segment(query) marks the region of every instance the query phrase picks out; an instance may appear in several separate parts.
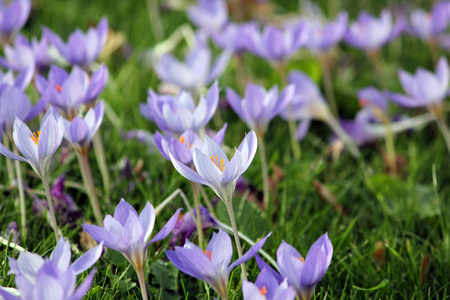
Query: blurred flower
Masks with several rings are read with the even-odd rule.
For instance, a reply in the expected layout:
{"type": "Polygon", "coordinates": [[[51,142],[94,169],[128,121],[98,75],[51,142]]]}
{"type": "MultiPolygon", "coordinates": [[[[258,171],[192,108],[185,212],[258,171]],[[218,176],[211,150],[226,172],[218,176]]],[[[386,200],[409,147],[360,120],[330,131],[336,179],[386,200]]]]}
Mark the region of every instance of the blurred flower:
{"type": "Polygon", "coordinates": [[[250,33],[258,30],[258,25],[256,22],[242,23],[236,23],[230,22],[225,25],[223,29],[217,32],[215,32],[211,35],[212,39],[216,45],[223,49],[228,49],[236,53],[241,53],[247,51],[247,47],[249,40],[250,33]]]}
{"type": "Polygon", "coordinates": [[[69,143],[80,153],[87,153],[90,144],[93,138],[100,126],[102,122],[104,114],[104,109],[103,100],[101,100],[95,107],[90,109],[87,113],[84,118],[79,117],[77,116],[72,120],[63,119],[64,131],[64,136],[69,143]]]}
{"type": "Polygon", "coordinates": [[[360,48],[367,51],[372,51],[378,49],[398,36],[404,29],[406,25],[406,21],[401,18],[394,25],[393,22],[391,13],[387,10],[383,10],[379,19],[366,12],[360,13],[356,22],[351,23],[343,39],[349,44],[357,48],[360,48]]]}
{"type": "Polygon", "coordinates": [[[347,28],[347,24],[348,16],[346,12],[341,12],[334,21],[331,21],[325,24],[321,23],[318,18],[308,21],[307,26],[307,30],[308,34],[305,43],[305,47],[315,52],[325,52],[336,45],[343,37],[345,33],[347,28]]]}
{"type": "MultiPolygon", "coordinates": [[[[200,149],[202,145],[202,140],[197,134],[190,130],[185,131],[178,140],[171,136],[166,136],[162,135],[157,131],[154,136],[154,141],[159,151],[163,157],[170,161],[170,156],[169,151],[173,155],[175,159],[188,166],[193,167],[193,153],[196,148],[200,149]]],[[[226,123],[223,128],[212,138],[216,143],[220,145],[222,144],[227,126],[226,123]]]]}
{"type": "MultiPolygon", "coordinates": [[[[195,219],[191,218],[193,213],[195,218],[197,217],[196,210],[192,210],[192,211],[180,216],[173,230],[173,236],[170,245],[173,248],[177,243],[180,239],[180,246],[183,246],[186,240],[190,239],[191,236],[197,231],[197,227],[195,219]]],[[[202,228],[206,229],[219,226],[217,222],[207,209],[200,205],[200,215],[202,222],[202,228]]]]}
{"type": "Polygon", "coordinates": [[[278,86],[274,86],[267,92],[264,87],[250,83],[246,87],[245,95],[242,100],[237,93],[230,88],[227,88],[227,99],[229,103],[238,116],[252,129],[259,134],[264,134],[271,120],[287,107],[291,100],[295,90],[293,85],[288,86],[278,95],[278,86]]]}
{"type": "Polygon", "coordinates": [[[294,290],[288,286],[287,280],[285,280],[281,283],[278,282],[276,278],[272,275],[268,269],[262,269],[256,280],[255,284],[244,280],[242,284],[242,289],[244,300],[276,300],[280,299],[287,300],[294,300],[296,295],[294,290]]]}
{"type": "Polygon", "coordinates": [[[163,239],[171,233],[177,221],[180,209],[176,212],[161,230],[149,242],[150,236],[154,228],[155,218],[155,214],[153,206],[148,202],[139,216],[134,208],[122,198],[115,210],[114,217],[107,215],[104,220],[104,227],[100,227],[95,225],[83,224],[83,228],[92,238],[98,242],[103,241],[105,246],[122,253],[127,259],[138,273],[143,270],[145,259],[147,255],[147,248],[152,244],[163,239]]]}
{"type": "Polygon", "coordinates": [[[5,232],[2,232],[2,236],[7,240],[11,240],[11,242],[16,244],[20,243],[20,238],[19,233],[18,226],[16,222],[12,221],[7,225],[6,230],[5,232]]]}
{"type": "Polygon", "coordinates": [[[188,8],[187,13],[188,17],[192,23],[205,30],[209,33],[213,33],[221,30],[226,23],[228,19],[228,15],[227,6],[226,0],[198,0],[197,4],[188,8]]]}
{"type": "Polygon", "coordinates": [[[307,27],[305,22],[300,22],[293,25],[289,24],[285,25],[281,28],[278,28],[272,25],[266,25],[261,33],[257,28],[251,28],[248,32],[248,50],[254,54],[272,62],[280,63],[287,60],[304,45],[308,35],[307,27]]]}
{"type": "Polygon", "coordinates": [[[155,122],[161,130],[175,135],[179,135],[188,130],[197,132],[207,124],[215,113],[219,100],[219,91],[218,84],[216,81],[207,92],[206,97],[201,96],[198,104],[196,107],[194,100],[189,92],[181,91],[175,96],[163,95],[158,95],[150,89],[148,93],[147,104],[140,104],[140,111],[143,116],[150,120],[155,122]]]}
{"type": "Polygon", "coordinates": [[[85,35],[80,29],[78,29],[70,35],[66,45],[59,36],[47,28],[44,29],[52,43],[59,52],[70,64],[79,66],[87,69],[97,58],[106,43],[108,32],[108,21],[106,17],[103,17],[98,24],[97,28],[90,28],[85,35]]]}
{"type": "Polygon", "coordinates": [[[399,71],[399,78],[402,86],[407,95],[388,92],[386,94],[391,100],[401,106],[410,108],[421,107],[429,107],[442,102],[445,98],[449,90],[449,66],[446,58],[442,57],[439,61],[437,65],[435,74],[429,71],[419,68],[414,75],[412,75],[402,70],[399,71]]]}
{"type": "Polygon", "coordinates": [[[196,171],[192,169],[176,159],[173,154],[169,151],[170,158],[176,170],[184,177],[193,182],[199,183],[211,187],[218,196],[226,203],[230,203],[234,192],[237,180],[247,169],[251,163],[255,155],[257,148],[257,138],[255,132],[253,131],[247,134],[230,162],[223,149],[212,139],[206,136],[200,150],[196,148],[193,155],[194,166],[196,171]]]}
{"type": "Polygon", "coordinates": [[[207,85],[221,75],[227,66],[232,52],[225,50],[219,55],[211,66],[212,56],[211,52],[207,44],[202,41],[196,41],[198,42],[196,47],[189,51],[184,62],[181,62],[175,58],[172,54],[167,53],[162,55],[162,57],[154,63],[154,68],[159,78],[163,81],[174,84],[185,90],[190,90],[194,91],[207,85]]]}
{"type": "Polygon", "coordinates": [[[69,119],[73,119],[79,112],[79,108],[84,104],[90,106],[94,105],[99,95],[103,91],[108,79],[108,70],[106,66],[102,65],[90,76],[76,65],[72,70],[70,74],[60,67],[55,66],[51,66],[48,76],[48,80],[37,74],[36,77],[36,87],[42,96],[38,103],[45,105],[49,102],[58,109],[63,116],[69,119]]]}
{"type": "Polygon", "coordinates": [[[34,70],[43,71],[53,62],[48,53],[48,42],[47,38],[44,34],[40,42],[34,36],[30,43],[30,41],[23,35],[19,34],[15,40],[13,47],[6,45],[4,46],[5,58],[0,57],[0,66],[17,71],[22,71],[31,66],[34,70]]]}
{"type": "Polygon", "coordinates": [[[23,27],[27,20],[29,16],[31,8],[31,0],[15,0],[11,2],[2,2],[0,6],[0,38],[5,41],[9,41],[15,33],[19,31],[23,27]]]}
{"type": "Polygon", "coordinates": [[[6,86],[14,86],[19,88],[20,90],[25,91],[29,84],[33,78],[34,72],[34,68],[30,67],[29,67],[19,73],[17,77],[15,79],[13,73],[10,69],[5,73],[3,73],[0,69],[0,90],[4,88],[6,86]]]}
{"type": "Polygon", "coordinates": [[[229,279],[229,275],[232,269],[237,266],[246,262],[256,254],[264,244],[270,233],[252,247],[239,259],[230,265],[233,254],[233,247],[229,235],[221,230],[217,234],[213,232],[213,236],[205,251],[186,239],[184,247],[175,246],[175,250],[166,250],[166,254],[170,261],[181,271],[191,276],[204,281],[210,285],[222,298],[227,299],[227,288],[229,279]]]}
{"type": "Polygon", "coordinates": [[[13,299],[33,300],[36,299],[46,299],[75,300],[82,299],[91,286],[95,270],[91,272],[82,284],[75,291],[76,280],[76,276],[94,265],[100,257],[102,253],[103,245],[101,244],[92,249],[87,252],[73,263],[70,263],[71,257],[70,243],[61,238],[50,257],[45,259],[36,254],[28,252],[21,252],[17,260],[10,258],[10,270],[8,274],[14,274],[16,285],[20,293],[20,297],[11,295],[7,291],[0,287],[0,295],[8,300],[13,299]]]}
{"type": "Polygon", "coordinates": [[[434,4],[430,13],[423,10],[417,9],[411,12],[409,25],[407,29],[408,32],[424,40],[429,40],[435,38],[441,34],[445,32],[449,21],[450,13],[450,5],[446,0],[441,2],[437,2],[434,4]]]}
{"type": "Polygon", "coordinates": [[[38,175],[42,178],[48,178],[51,159],[53,155],[60,145],[62,141],[64,133],[64,130],[61,118],[55,110],[51,107],[45,115],[41,124],[40,130],[34,133],[31,132],[27,125],[17,118],[14,120],[13,139],[15,144],[24,157],[16,155],[13,153],[2,144],[0,144],[0,153],[5,156],[11,159],[26,162],[30,164],[38,175]]]}

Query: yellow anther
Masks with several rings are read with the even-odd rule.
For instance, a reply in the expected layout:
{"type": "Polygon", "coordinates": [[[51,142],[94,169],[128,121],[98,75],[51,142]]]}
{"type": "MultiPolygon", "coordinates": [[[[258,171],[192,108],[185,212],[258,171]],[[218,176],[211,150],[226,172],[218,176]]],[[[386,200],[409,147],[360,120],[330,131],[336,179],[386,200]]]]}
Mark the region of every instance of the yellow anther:
{"type": "Polygon", "coordinates": [[[214,156],[214,157],[212,156],[210,157],[214,164],[218,167],[221,172],[225,171],[224,170],[224,159],[222,158],[219,163],[218,155],[214,156]]]}
{"type": "Polygon", "coordinates": [[[263,286],[260,291],[261,295],[265,297],[265,296],[268,292],[266,286],[263,286]]]}
{"type": "Polygon", "coordinates": [[[33,133],[33,135],[31,135],[32,140],[36,143],[37,146],[39,142],[40,131],[41,133],[40,129],[39,131],[33,133]]]}
{"type": "Polygon", "coordinates": [[[212,251],[204,250],[204,252],[208,257],[211,262],[212,260],[212,251]]]}

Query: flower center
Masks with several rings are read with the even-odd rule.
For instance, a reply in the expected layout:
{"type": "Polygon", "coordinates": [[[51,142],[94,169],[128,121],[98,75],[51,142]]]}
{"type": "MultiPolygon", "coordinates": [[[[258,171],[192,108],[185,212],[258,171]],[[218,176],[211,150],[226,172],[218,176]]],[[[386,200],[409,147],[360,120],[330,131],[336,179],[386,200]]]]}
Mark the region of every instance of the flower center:
{"type": "Polygon", "coordinates": [[[302,263],[304,263],[304,259],[305,258],[302,257],[298,258],[302,263]]]}
{"type": "Polygon", "coordinates": [[[204,250],[204,252],[209,259],[211,262],[212,260],[212,251],[204,250]]]}
{"type": "Polygon", "coordinates": [[[62,92],[63,88],[59,85],[56,85],[55,88],[57,91],[62,92]]]}
{"type": "Polygon", "coordinates": [[[225,168],[224,167],[224,162],[223,157],[220,161],[220,165],[219,162],[218,155],[213,156],[215,157],[212,156],[210,157],[214,164],[218,167],[221,172],[223,172],[225,168]]]}
{"type": "Polygon", "coordinates": [[[360,106],[363,107],[367,106],[369,103],[370,102],[366,99],[360,99],[359,102],[360,106]]]}
{"type": "Polygon", "coordinates": [[[260,294],[265,297],[266,297],[266,295],[268,292],[266,286],[263,286],[260,290],[260,294]]]}
{"type": "MultiPolygon", "coordinates": [[[[178,140],[183,144],[185,144],[185,137],[183,136],[178,140]]],[[[189,143],[187,144],[189,149],[191,148],[191,144],[189,143]]]]}
{"type": "Polygon", "coordinates": [[[41,132],[40,130],[38,131],[33,133],[33,135],[31,135],[32,140],[36,143],[37,146],[39,142],[40,132],[41,132]]]}

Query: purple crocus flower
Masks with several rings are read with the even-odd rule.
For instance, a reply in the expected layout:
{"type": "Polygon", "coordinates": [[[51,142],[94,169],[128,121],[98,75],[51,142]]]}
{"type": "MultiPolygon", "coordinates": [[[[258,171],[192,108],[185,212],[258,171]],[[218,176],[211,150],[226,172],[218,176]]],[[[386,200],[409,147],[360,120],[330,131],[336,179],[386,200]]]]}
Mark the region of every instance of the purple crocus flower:
{"type": "Polygon", "coordinates": [[[84,118],[76,116],[72,121],[66,120],[68,119],[63,119],[64,131],[64,135],[66,139],[79,153],[87,153],[90,144],[94,136],[98,130],[102,122],[104,114],[104,109],[103,100],[101,100],[95,107],[90,109],[87,113],[84,118]]]}
{"type": "Polygon", "coordinates": [[[287,300],[294,300],[296,295],[294,290],[288,286],[287,280],[283,280],[280,284],[275,276],[266,268],[261,270],[261,271],[256,280],[255,284],[244,280],[242,284],[242,289],[244,300],[276,300],[280,299],[287,300]]]}
{"type": "Polygon", "coordinates": [[[304,45],[308,35],[306,23],[304,22],[299,22],[299,23],[292,25],[291,24],[285,25],[282,28],[278,28],[272,25],[266,25],[261,33],[256,29],[249,31],[248,42],[248,50],[254,54],[272,62],[279,63],[283,62],[289,59],[298,49],[304,45]]]}
{"type": "Polygon", "coordinates": [[[4,48],[5,54],[5,58],[0,57],[0,66],[17,71],[22,71],[29,67],[32,67],[40,72],[44,70],[53,62],[49,55],[48,48],[48,41],[45,34],[39,42],[34,36],[31,42],[23,35],[19,34],[14,43],[13,47],[6,45],[4,48]]]}
{"type": "Polygon", "coordinates": [[[159,78],[163,81],[177,85],[182,89],[195,91],[202,87],[206,86],[221,75],[227,66],[232,52],[225,50],[219,55],[211,66],[212,56],[211,52],[206,43],[198,38],[197,46],[188,53],[184,62],[181,62],[175,58],[172,54],[167,53],[154,63],[154,68],[159,78]]]}
{"type": "Polygon", "coordinates": [[[34,72],[34,68],[30,67],[29,67],[19,73],[17,77],[15,79],[13,73],[10,69],[5,73],[3,73],[0,69],[0,91],[5,86],[14,86],[19,88],[20,90],[25,91],[29,84],[33,78],[34,72]]]}
{"type": "Polygon", "coordinates": [[[449,20],[450,14],[450,7],[448,2],[436,2],[433,7],[431,13],[421,10],[417,9],[411,12],[409,26],[407,29],[408,32],[424,40],[430,40],[436,38],[446,30],[449,20]]]}
{"type": "Polygon", "coordinates": [[[115,210],[114,217],[108,214],[103,221],[104,227],[100,227],[95,225],[83,224],[83,228],[92,238],[98,242],[103,241],[105,246],[122,253],[127,259],[138,273],[143,271],[145,259],[147,255],[147,250],[150,245],[163,239],[171,233],[177,221],[180,209],[175,213],[161,230],[149,241],[151,235],[154,228],[155,220],[155,212],[153,206],[148,202],[139,216],[135,209],[122,198],[115,210]]]}
{"type": "Polygon", "coordinates": [[[85,35],[79,28],[69,36],[67,43],[65,44],[62,39],[48,28],[44,29],[52,43],[63,57],[71,64],[79,66],[87,69],[98,57],[106,42],[108,33],[108,20],[104,16],[98,24],[97,28],[90,28],[85,35]]]}
{"type": "MultiPolygon", "coordinates": [[[[174,158],[186,165],[193,167],[193,153],[196,148],[201,148],[202,144],[202,140],[197,134],[190,130],[184,132],[178,140],[171,136],[166,136],[162,135],[157,131],[154,136],[154,141],[157,148],[163,157],[170,161],[170,157],[169,152],[174,156],[174,158]]],[[[222,144],[227,126],[226,123],[223,128],[212,138],[216,143],[220,145],[222,144]]]]}
{"type": "Polygon", "coordinates": [[[198,104],[196,107],[194,100],[189,92],[181,91],[175,96],[163,95],[158,95],[150,89],[148,93],[147,104],[140,104],[140,111],[143,116],[150,120],[155,122],[161,130],[171,133],[175,135],[179,135],[188,130],[197,132],[207,124],[215,113],[219,100],[219,91],[218,84],[216,81],[208,91],[205,97],[201,96],[198,104]]]}
{"type": "Polygon", "coordinates": [[[195,148],[193,156],[195,171],[188,166],[177,160],[169,149],[169,156],[176,170],[184,177],[193,182],[199,183],[211,187],[218,196],[226,203],[231,203],[237,180],[247,169],[250,165],[255,155],[257,148],[257,138],[255,132],[253,131],[247,134],[231,160],[229,161],[223,149],[212,139],[206,136],[201,149],[195,148]]]}
{"type": "Polygon", "coordinates": [[[366,51],[373,51],[378,49],[398,36],[405,27],[405,20],[401,18],[394,25],[393,22],[391,13],[387,10],[383,10],[379,19],[366,12],[360,13],[356,22],[351,23],[343,39],[349,44],[357,48],[360,48],[366,51]]]}
{"type": "Polygon", "coordinates": [[[343,37],[345,33],[347,28],[347,24],[348,16],[346,12],[341,12],[336,18],[335,20],[330,22],[326,24],[321,23],[318,18],[313,19],[315,20],[308,21],[307,30],[308,34],[305,43],[305,47],[317,53],[322,53],[327,51],[336,45],[343,37]]]}
{"type": "Polygon", "coordinates": [[[42,300],[46,299],[75,300],[82,299],[91,286],[95,270],[91,272],[82,284],[75,291],[76,280],[76,276],[94,265],[101,256],[103,247],[102,243],[87,252],[73,263],[70,263],[71,257],[70,243],[61,238],[50,257],[45,259],[36,254],[27,252],[22,252],[17,260],[10,258],[10,270],[7,274],[14,274],[16,285],[20,293],[20,297],[12,295],[0,286],[0,295],[6,300],[42,300]]]}
{"type": "Polygon", "coordinates": [[[31,8],[31,0],[15,0],[7,4],[3,1],[0,5],[0,38],[4,41],[9,41],[15,33],[19,31],[24,25],[28,19],[31,8]]]}
{"type": "Polygon", "coordinates": [[[248,43],[250,34],[258,30],[258,25],[256,22],[242,23],[236,23],[230,22],[225,25],[223,29],[211,35],[212,39],[216,45],[223,49],[228,49],[238,54],[247,51],[248,43]]]}
{"type": "Polygon", "coordinates": [[[252,129],[259,134],[264,134],[267,130],[269,124],[271,120],[287,107],[291,100],[296,88],[292,85],[287,86],[279,95],[278,93],[278,87],[276,85],[267,91],[261,86],[249,83],[246,88],[245,95],[242,100],[237,93],[230,88],[227,88],[227,98],[229,103],[238,116],[252,129]]]}
{"type": "Polygon", "coordinates": [[[241,258],[230,264],[233,254],[233,247],[229,235],[221,230],[216,234],[215,232],[205,251],[189,241],[187,239],[183,247],[176,246],[174,250],[166,250],[166,254],[170,261],[181,271],[191,276],[204,281],[210,285],[222,298],[226,299],[227,295],[227,288],[229,279],[229,275],[232,269],[237,266],[246,262],[256,254],[264,244],[270,233],[247,251],[241,258]]]}
{"type": "Polygon", "coordinates": [[[199,0],[197,5],[189,7],[187,10],[188,19],[197,26],[205,30],[209,33],[212,33],[220,31],[226,23],[228,19],[228,13],[226,0],[199,0]]]}
{"type": "Polygon", "coordinates": [[[62,123],[62,119],[52,107],[47,111],[40,126],[40,130],[35,133],[31,132],[27,125],[17,118],[14,120],[13,139],[15,144],[24,157],[16,155],[9,150],[4,145],[0,144],[0,154],[4,155],[11,159],[29,163],[38,175],[42,178],[48,178],[48,175],[50,167],[51,158],[61,144],[64,133],[64,128],[62,123]]]}
{"type": "Polygon", "coordinates": [[[93,106],[99,95],[103,90],[108,80],[108,71],[107,66],[103,65],[93,73],[91,77],[76,65],[72,70],[70,74],[60,67],[55,66],[51,66],[47,80],[38,74],[36,76],[36,86],[42,97],[39,102],[42,106],[49,102],[63,114],[63,116],[69,119],[73,119],[78,114],[80,106],[84,104],[88,106],[93,106]]]}

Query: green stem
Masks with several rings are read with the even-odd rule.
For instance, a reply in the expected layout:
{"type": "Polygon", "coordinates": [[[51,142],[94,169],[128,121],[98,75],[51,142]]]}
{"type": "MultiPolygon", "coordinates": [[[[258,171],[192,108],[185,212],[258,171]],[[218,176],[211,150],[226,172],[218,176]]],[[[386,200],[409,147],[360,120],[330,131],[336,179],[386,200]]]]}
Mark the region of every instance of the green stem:
{"type": "MultiPolygon", "coordinates": [[[[239,258],[243,257],[242,247],[240,241],[239,234],[236,223],[233,208],[232,199],[231,199],[224,201],[227,209],[234,235],[236,246],[238,253],[239,258]]],[[[242,277],[245,280],[247,280],[246,269],[244,262],[242,265],[241,263],[242,277]]]]}
{"type": "MultiPolygon", "coordinates": [[[[26,215],[25,197],[24,192],[23,181],[20,163],[18,160],[15,160],[15,166],[17,177],[17,183],[19,194],[20,216],[21,214],[21,234],[23,237],[25,241],[27,236],[26,215]]],[[[14,148],[14,154],[19,155],[19,152],[16,146],[14,145],[13,150],[14,148]]]]}
{"type": "Polygon", "coordinates": [[[381,109],[374,107],[375,111],[375,113],[385,126],[386,130],[385,136],[385,140],[387,156],[387,161],[392,174],[397,175],[397,168],[396,153],[395,148],[394,137],[391,126],[391,123],[389,119],[386,115],[381,109]]]}
{"type": "Polygon", "coordinates": [[[41,178],[43,182],[47,200],[48,205],[49,209],[49,214],[51,225],[54,231],[55,237],[58,243],[59,239],[58,227],[56,219],[55,214],[52,197],[51,195],[50,188],[48,180],[46,176],[45,176],[41,178]]]}
{"type": "Polygon", "coordinates": [[[385,88],[385,82],[384,80],[382,67],[380,61],[379,55],[379,51],[377,50],[370,50],[372,51],[368,51],[367,53],[371,61],[375,68],[376,72],[377,79],[378,83],[381,88],[385,88]]]}
{"type": "Polygon", "coordinates": [[[328,57],[325,55],[319,55],[319,60],[321,64],[323,75],[323,82],[325,90],[326,98],[328,101],[332,112],[336,117],[338,114],[338,112],[336,103],[334,95],[332,81],[331,74],[328,62],[328,57]]]}
{"type": "Polygon", "coordinates": [[[146,0],[149,17],[150,21],[150,25],[154,35],[156,41],[159,42],[163,40],[164,38],[164,31],[162,21],[160,16],[159,5],[157,1],[158,0],[146,0]]]}
{"type": "Polygon", "coordinates": [[[106,162],[105,155],[105,153],[101,136],[100,135],[98,131],[94,136],[93,141],[93,146],[97,161],[102,177],[104,190],[105,194],[105,198],[104,199],[107,204],[111,204],[110,197],[110,181],[108,169],[106,162]]]}
{"type": "Polygon", "coordinates": [[[446,122],[443,116],[439,117],[436,120],[441,132],[446,144],[448,150],[450,155],[450,131],[446,122]]]}
{"type": "Polygon", "coordinates": [[[263,197],[264,205],[267,212],[269,204],[270,199],[269,186],[268,169],[267,165],[266,152],[265,148],[264,135],[263,133],[257,133],[258,139],[259,149],[261,160],[262,169],[263,183],[263,197]]]}
{"type": "Polygon", "coordinates": [[[330,112],[328,114],[327,118],[324,119],[325,121],[342,141],[345,143],[348,148],[350,152],[355,158],[359,158],[360,157],[360,153],[358,148],[354,142],[351,138],[342,128],[339,123],[330,112]]]}
{"type": "Polygon", "coordinates": [[[95,217],[98,225],[103,227],[103,220],[101,211],[96,194],[91,171],[88,158],[86,153],[80,153],[76,150],[78,160],[86,190],[88,194],[89,199],[94,212],[95,217]]]}
{"type": "Polygon", "coordinates": [[[198,237],[199,248],[203,249],[204,242],[203,233],[203,228],[202,224],[200,206],[199,197],[198,184],[196,183],[191,182],[192,190],[193,190],[194,202],[196,213],[196,217],[195,219],[197,227],[198,237]]]}
{"type": "Polygon", "coordinates": [[[146,284],[144,274],[144,270],[142,269],[138,271],[136,270],[140,286],[141,290],[142,298],[144,300],[148,300],[148,297],[146,284]]]}

